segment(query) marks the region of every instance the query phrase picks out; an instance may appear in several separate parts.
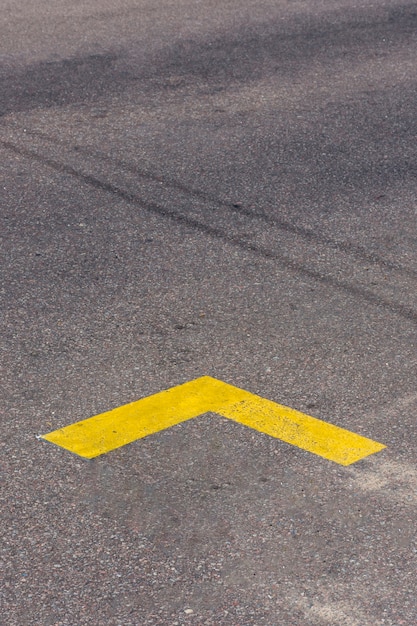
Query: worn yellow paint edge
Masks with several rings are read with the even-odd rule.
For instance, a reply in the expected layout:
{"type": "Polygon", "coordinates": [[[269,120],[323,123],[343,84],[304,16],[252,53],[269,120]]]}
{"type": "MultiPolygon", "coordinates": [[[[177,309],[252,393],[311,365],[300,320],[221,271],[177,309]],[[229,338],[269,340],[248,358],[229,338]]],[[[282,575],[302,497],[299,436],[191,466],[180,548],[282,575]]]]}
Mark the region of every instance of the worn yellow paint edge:
{"type": "Polygon", "coordinates": [[[54,431],[40,437],[80,456],[90,459],[137,440],[208,412],[213,412],[342,465],[348,465],[385,448],[383,444],[276,403],[208,376],[197,379],[54,431]]]}

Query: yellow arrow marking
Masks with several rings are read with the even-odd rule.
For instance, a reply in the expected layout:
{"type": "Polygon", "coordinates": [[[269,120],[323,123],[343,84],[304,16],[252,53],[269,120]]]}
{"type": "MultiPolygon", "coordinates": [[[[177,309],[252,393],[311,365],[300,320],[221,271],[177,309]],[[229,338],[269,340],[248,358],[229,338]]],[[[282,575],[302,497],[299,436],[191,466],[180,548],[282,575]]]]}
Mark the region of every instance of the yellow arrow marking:
{"type": "Polygon", "coordinates": [[[382,450],[385,446],[362,436],[281,405],[205,375],[200,378],[54,431],[41,437],[85,458],[93,458],[134,441],[208,412],[213,412],[342,465],[349,465],[369,455],[382,450]]]}

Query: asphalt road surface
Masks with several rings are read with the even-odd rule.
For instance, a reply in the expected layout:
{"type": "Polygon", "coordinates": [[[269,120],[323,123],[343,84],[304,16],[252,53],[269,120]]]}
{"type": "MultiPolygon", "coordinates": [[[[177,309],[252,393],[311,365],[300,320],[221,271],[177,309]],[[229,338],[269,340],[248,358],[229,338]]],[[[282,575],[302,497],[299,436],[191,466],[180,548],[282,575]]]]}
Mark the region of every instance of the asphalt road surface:
{"type": "Polygon", "coordinates": [[[417,622],[417,349],[417,164],[417,10],[415,2],[388,0],[117,0],[2,0],[0,20],[1,385],[0,620],[1,626],[416,626],[417,622]],[[384,444],[387,448],[347,467],[209,412],[88,461],[36,436],[207,375],[384,444]]]}

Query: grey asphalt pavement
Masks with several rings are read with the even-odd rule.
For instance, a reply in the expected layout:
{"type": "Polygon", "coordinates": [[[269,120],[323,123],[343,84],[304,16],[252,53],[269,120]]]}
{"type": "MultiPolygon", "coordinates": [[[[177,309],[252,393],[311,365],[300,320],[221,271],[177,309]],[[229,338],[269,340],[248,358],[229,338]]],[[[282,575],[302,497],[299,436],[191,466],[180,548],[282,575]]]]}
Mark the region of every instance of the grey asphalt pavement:
{"type": "Polygon", "coordinates": [[[391,0],[240,0],[84,1],[3,0],[0,19],[1,421],[1,550],[0,625],[10,626],[417,626],[417,385],[417,189],[416,185],[417,13],[415,4],[391,0]],[[87,461],[36,437],[50,431],[206,374],[386,444],[386,449],[346,468],[210,413],[87,461]]]}

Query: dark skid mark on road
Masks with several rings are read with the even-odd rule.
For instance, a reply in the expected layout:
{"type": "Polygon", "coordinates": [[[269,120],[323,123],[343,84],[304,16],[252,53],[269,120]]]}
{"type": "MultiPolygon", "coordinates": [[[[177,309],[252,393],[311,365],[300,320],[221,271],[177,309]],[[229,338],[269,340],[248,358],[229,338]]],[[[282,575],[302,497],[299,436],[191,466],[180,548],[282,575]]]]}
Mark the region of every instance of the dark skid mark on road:
{"type": "MultiPolygon", "coordinates": [[[[97,150],[77,145],[76,152],[108,163],[143,179],[163,184],[165,188],[176,190],[186,195],[212,203],[216,206],[247,217],[260,220],[266,224],[285,232],[297,235],[306,241],[327,246],[350,255],[360,260],[374,264],[389,270],[393,270],[413,278],[417,278],[417,272],[398,263],[394,263],[349,241],[340,241],[268,214],[245,207],[242,203],[227,201],[207,192],[187,185],[178,180],[158,175],[138,167],[126,161],[112,157],[97,150]]],[[[70,149],[74,149],[74,144],[60,138],[59,140],[43,132],[25,129],[25,133],[51,143],[56,146],[63,145],[70,149]]],[[[397,160],[396,162],[396,172],[401,169],[397,160]]],[[[410,174],[409,166],[406,173],[410,174]]]]}
{"type": "Polygon", "coordinates": [[[355,57],[368,48],[384,57],[389,53],[389,44],[404,43],[407,35],[414,36],[417,25],[417,10],[413,3],[387,11],[385,19],[375,13],[372,8],[360,12],[357,19],[337,24],[328,21],[328,17],[322,16],[315,23],[312,19],[307,30],[294,19],[287,22],[265,22],[254,27],[231,31],[203,42],[190,39],[165,48],[136,67],[126,64],[127,52],[119,53],[94,54],[56,61],[42,62],[19,71],[0,66],[0,117],[10,113],[93,101],[102,96],[122,92],[132,85],[140,83],[140,95],[167,89],[166,78],[173,74],[202,80],[208,84],[221,82],[221,87],[274,75],[294,76],[317,59],[324,60],[355,57]]]}
{"type": "Polygon", "coordinates": [[[157,204],[143,201],[138,197],[111,184],[102,181],[93,176],[84,174],[70,166],[61,163],[28,150],[18,147],[8,141],[0,141],[0,145],[24,157],[32,159],[41,163],[60,173],[64,173],[74,177],[93,188],[109,193],[124,201],[161,217],[167,218],[177,223],[255,254],[266,259],[278,261],[283,266],[295,273],[300,274],[326,285],[389,311],[417,325],[417,312],[410,308],[403,305],[388,301],[372,293],[312,270],[272,251],[268,250],[237,237],[231,236],[220,229],[211,227],[193,218],[185,216],[164,208],[157,204]]]}

